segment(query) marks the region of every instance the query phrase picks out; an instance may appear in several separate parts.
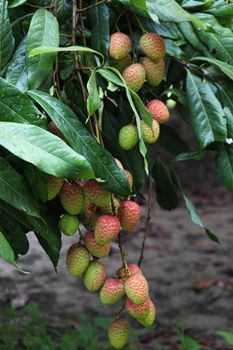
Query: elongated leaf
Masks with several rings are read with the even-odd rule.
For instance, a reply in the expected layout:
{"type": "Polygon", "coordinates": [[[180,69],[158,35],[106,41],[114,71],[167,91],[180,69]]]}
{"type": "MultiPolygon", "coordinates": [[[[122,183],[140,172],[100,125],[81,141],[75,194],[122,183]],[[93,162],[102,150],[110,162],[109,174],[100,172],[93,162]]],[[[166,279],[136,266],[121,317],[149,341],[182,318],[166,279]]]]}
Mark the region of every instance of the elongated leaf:
{"type": "Polygon", "coordinates": [[[224,62],[213,58],[205,57],[196,57],[191,60],[192,61],[200,61],[198,60],[204,61],[216,66],[217,67],[232,80],[233,80],[233,66],[224,62]]]}
{"type": "Polygon", "coordinates": [[[50,46],[55,47],[59,46],[59,34],[58,23],[56,19],[51,12],[44,9],[38,9],[35,13],[32,19],[28,33],[27,38],[27,56],[26,58],[28,73],[29,88],[38,88],[47,76],[51,69],[56,56],[53,52],[46,55],[41,55],[34,57],[29,56],[29,54],[33,49],[37,47],[46,45],[50,46]]]}
{"type": "Polygon", "coordinates": [[[230,345],[233,345],[233,334],[232,332],[218,331],[220,332],[215,333],[219,336],[223,337],[226,343],[230,345]]]}
{"type": "Polygon", "coordinates": [[[201,161],[205,158],[206,152],[204,151],[201,151],[197,152],[193,152],[181,153],[177,155],[174,159],[174,161],[185,161],[190,160],[201,161]]]}
{"type": "Polygon", "coordinates": [[[213,6],[208,7],[204,12],[210,13],[216,16],[233,16],[233,4],[231,1],[227,2],[224,0],[215,0],[212,5],[213,6]]]}
{"type": "Polygon", "coordinates": [[[27,0],[14,0],[10,1],[10,2],[8,6],[8,8],[14,8],[19,6],[25,3],[27,0]]]}
{"type": "Polygon", "coordinates": [[[76,178],[90,178],[94,177],[93,171],[85,158],[74,151],[59,138],[56,136],[36,126],[13,123],[8,123],[0,122],[0,145],[8,150],[20,158],[28,162],[33,164],[41,170],[51,175],[63,178],[67,177],[76,178]]]}
{"type": "Polygon", "coordinates": [[[12,32],[11,26],[8,15],[7,6],[7,1],[5,0],[0,0],[0,73],[9,61],[14,49],[14,42],[15,44],[14,38],[12,32]]]}
{"type": "Polygon", "coordinates": [[[40,91],[30,91],[28,93],[48,114],[62,132],[72,148],[84,156],[90,163],[95,173],[96,177],[100,178],[104,180],[103,185],[107,189],[112,192],[124,196],[128,196],[130,191],[127,179],[118,167],[110,154],[100,146],[81,123],[71,109],[56,99],[47,94],[40,91]]]}
{"type": "Polygon", "coordinates": [[[99,109],[101,105],[101,100],[99,96],[98,90],[96,82],[96,72],[93,70],[87,84],[87,89],[89,94],[88,96],[87,103],[88,115],[89,117],[93,115],[95,112],[95,111],[99,109]]]}
{"type": "Polygon", "coordinates": [[[5,78],[8,82],[14,85],[19,89],[23,91],[27,90],[28,86],[28,81],[26,63],[26,41],[24,38],[20,44],[14,54],[8,66],[6,71],[5,78]]]}
{"type": "Polygon", "coordinates": [[[0,77],[0,121],[15,122],[25,124],[32,124],[40,126],[46,126],[47,122],[45,118],[41,118],[41,114],[37,108],[34,105],[27,95],[22,92],[13,85],[0,77]]]}
{"type": "Polygon", "coordinates": [[[158,141],[160,145],[164,148],[171,154],[175,156],[180,153],[186,152],[190,152],[190,149],[188,145],[182,140],[175,130],[175,129],[169,126],[165,125],[161,125],[160,134],[159,140],[158,141]]]}
{"type": "Polygon", "coordinates": [[[6,261],[14,266],[16,266],[16,260],[15,262],[14,252],[13,250],[4,236],[2,232],[0,232],[0,256],[6,261]]]}
{"type": "Polygon", "coordinates": [[[223,145],[220,150],[216,157],[216,166],[218,174],[221,179],[225,185],[229,190],[233,192],[233,145],[223,145]]]}
{"type": "MultiPolygon", "coordinates": [[[[88,15],[90,24],[91,24],[91,47],[96,50],[100,52],[105,56],[106,56],[108,51],[109,45],[109,39],[110,35],[109,28],[109,8],[106,4],[102,4],[102,5],[95,6],[91,8],[88,15]]],[[[98,3],[98,0],[95,0],[96,3],[98,3]]]]}
{"type": "Polygon", "coordinates": [[[199,142],[200,147],[203,149],[213,142],[218,141],[225,141],[227,136],[226,120],[223,109],[209,85],[207,81],[203,81],[197,76],[193,74],[189,71],[187,71],[187,79],[186,83],[187,95],[190,107],[190,117],[193,130],[199,142]]]}

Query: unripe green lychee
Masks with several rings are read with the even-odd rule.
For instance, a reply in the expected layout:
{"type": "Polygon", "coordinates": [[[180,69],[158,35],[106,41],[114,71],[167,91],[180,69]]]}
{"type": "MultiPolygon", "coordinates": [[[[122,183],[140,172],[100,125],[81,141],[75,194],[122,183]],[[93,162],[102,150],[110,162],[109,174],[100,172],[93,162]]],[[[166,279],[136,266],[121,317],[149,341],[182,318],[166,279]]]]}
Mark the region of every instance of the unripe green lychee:
{"type": "Polygon", "coordinates": [[[100,213],[103,214],[113,214],[117,213],[118,210],[120,206],[120,202],[118,198],[112,197],[111,202],[108,206],[102,207],[99,208],[100,213]]]}
{"type": "Polygon", "coordinates": [[[100,262],[96,261],[92,261],[89,265],[83,277],[83,281],[85,286],[88,291],[93,292],[94,292],[100,289],[104,282],[106,277],[106,269],[100,262]]]}
{"type": "Polygon", "coordinates": [[[153,119],[152,126],[153,127],[151,127],[142,120],[141,123],[141,127],[142,137],[145,143],[152,144],[156,142],[159,137],[160,133],[160,129],[159,125],[157,121],[153,119]]]}
{"type": "Polygon", "coordinates": [[[146,75],[144,67],[140,64],[139,63],[135,63],[130,65],[129,65],[124,71],[122,75],[126,82],[127,86],[133,90],[133,91],[137,92],[140,90],[144,83],[146,75]]]}
{"type": "Polygon", "coordinates": [[[121,318],[114,320],[110,325],[108,331],[108,336],[111,346],[115,349],[122,349],[126,344],[127,343],[130,331],[130,325],[128,321],[124,319],[119,319],[121,318]]]}
{"type": "Polygon", "coordinates": [[[89,199],[89,201],[97,206],[108,206],[111,201],[111,195],[108,191],[104,189],[100,183],[95,180],[89,180],[91,181],[87,181],[84,187],[84,192],[85,196],[89,199]]]}
{"type": "Polygon", "coordinates": [[[59,220],[59,227],[60,229],[63,233],[64,234],[68,236],[73,236],[77,231],[79,227],[79,220],[77,216],[75,216],[68,214],[64,214],[59,220]]]}
{"type": "Polygon", "coordinates": [[[163,124],[169,121],[169,112],[167,106],[161,101],[157,99],[153,99],[147,104],[147,108],[151,113],[153,117],[159,124],[163,124]]]}
{"type": "Polygon", "coordinates": [[[74,277],[78,277],[82,275],[86,270],[89,264],[89,254],[86,248],[83,246],[79,244],[75,243],[69,249],[67,253],[66,261],[67,269],[70,275],[74,277]]]}
{"type": "Polygon", "coordinates": [[[132,275],[136,273],[141,273],[142,275],[142,272],[139,266],[135,264],[130,263],[130,264],[127,265],[128,269],[129,275],[127,275],[127,272],[124,266],[119,269],[118,272],[119,277],[124,281],[126,281],[127,278],[132,275]]]}
{"type": "Polygon", "coordinates": [[[132,192],[133,184],[133,177],[129,170],[123,169],[125,170],[123,170],[128,180],[130,189],[132,192]]]}
{"type": "Polygon", "coordinates": [[[144,276],[140,273],[136,273],[127,278],[127,279],[125,283],[125,290],[126,294],[131,301],[135,304],[143,304],[148,297],[149,287],[148,289],[148,284],[144,276]]]}
{"type": "Polygon", "coordinates": [[[104,244],[111,241],[111,240],[117,236],[120,230],[120,222],[116,216],[112,215],[102,215],[97,219],[94,232],[95,236],[95,238],[98,244],[104,244]]]}
{"type": "Polygon", "coordinates": [[[127,297],[125,305],[126,309],[133,318],[142,320],[149,314],[150,308],[150,298],[148,297],[143,304],[135,304],[128,298],[127,297]]]}
{"type": "Polygon", "coordinates": [[[100,297],[101,301],[103,304],[112,305],[118,302],[123,296],[125,294],[124,285],[122,281],[116,278],[107,278],[104,283],[100,291],[100,297]]]}
{"type": "Polygon", "coordinates": [[[151,327],[153,324],[155,320],[156,316],[156,308],[153,302],[150,300],[149,312],[148,313],[146,317],[142,319],[140,318],[137,319],[140,324],[147,328],[151,327]]]}
{"type": "Polygon", "coordinates": [[[118,211],[118,213],[122,228],[126,231],[130,231],[135,227],[138,222],[139,221],[141,212],[140,207],[137,203],[129,200],[122,202],[122,203],[118,211]]]}
{"type": "Polygon", "coordinates": [[[115,32],[117,33],[112,34],[110,38],[110,44],[109,51],[110,57],[114,58],[114,59],[118,60],[122,59],[128,55],[131,49],[132,45],[132,44],[131,40],[129,36],[125,34],[120,32],[115,32]]]}
{"type": "Polygon", "coordinates": [[[146,74],[146,79],[149,85],[154,86],[158,86],[162,81],[164,77],[165,69],[165,64],[164,60],[160,60],[158,63],[154,61],[147,57],[144,57],[142,61],[142,64],[145,70],[146,74]]]}
{"type": "Polygon", "coordinates": [[[64,136],[61,131],[60,131],[56,125],[53,121],[50,121],[48,125],[48,130],[55,135],[63,140],[64,140],[64,136]]]}
{"type": "Polygon", "coordinates": [[[121,128],[119,134],[119,143],[121,148],[125,150],[129,150],[133,148],[138,142],[138,134],[136,126],[130,124],[121,128]]]}
{"type": "Polygon", "coordinates": [[[48,194],[48,200],[52,200],[53,199],[59,194],[62,187],[64,183],[64,181],[63,179],[52,176],[48,176],[47,188],[48,194]]]}
{"type": "Polygon", "coordinates": [[[85,234],[84,242],[86,247],[90,253],[94,256],[98,258],[102,258],[108,256],[110,251],[110,242],[107,243],[103,245],[98,244],[95,239],[94,236],[94,232],[90,231],[85,234]]]}
{"type": "Polygon", "coordinates": [[[167,108],[171,110],[175,109],[175,108],[177,104],[177,102],[176,101],[172,99],[168,99],[166,102],[166,104],[167,108]]]}
{"type": "Polygon", "coordinates": [[[111,63],[111,65],[115,68],[121,73],[132,63],[132,58],[130,54],[127,55],[127,56],[122,59],[118,60],[113,60],[111,63]]]}
{"type": "Polygon", "coordinates": [[[165,46],[164,41],[162,37],[154,33],[146,33],[141,37],[140,41],[140,45],[144,54],[150,58],[151,59],[158,62],[159,61],[165,56],[165,46]]]}
{"type": "Polygon", "coordinates": [[[65,183],[60,192],[60,200],[63,207],[67,212],[68,213],[72,215],[76,215],[80,213],[83,209],[84,203],[84,197],[82,189],[76,182],[71,182],[73,183],[65,183]]]}

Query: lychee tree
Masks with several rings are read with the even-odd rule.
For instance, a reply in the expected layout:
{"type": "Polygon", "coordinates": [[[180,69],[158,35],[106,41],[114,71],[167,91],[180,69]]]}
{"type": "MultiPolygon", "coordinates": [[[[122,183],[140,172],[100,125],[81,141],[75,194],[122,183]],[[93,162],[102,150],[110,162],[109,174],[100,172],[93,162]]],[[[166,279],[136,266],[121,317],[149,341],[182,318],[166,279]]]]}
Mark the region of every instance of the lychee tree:
{"type": "Polygon", "coordinates": [[[184,193],[179,176],[172,167],[173,162],[194,160],[200,162],[214,153],[217,173],[229,190],[233,192],[233,84],[233,2],[222,0],[215,1],[203,0],[109,0],[50,0],[0,0],[0,257],[17,267],[17,257],[27,253],[29,248],[27,233],[33,231],[56,269],[61,247],[61,235],[76,236],[77,240],[67,252],[67,267],[71,277],[81,276],[88,291],[100,291],[100,299],[103,303],[111,305],[122,300],[123,307],[109,328],[109,338],[113,347],[120,349],[126,344],[129,332],[129,323],[120,315],[123,309],[146,327],[152,326],[155,318],[155,307],[149,296],[148,284],[140,268],[142,262],[149,225],[153,184],[155,188],[155,199],[162,208],[172,210],[178,206],[178,196],[183,198],[193,222],[200,226],[213,241],[220,243],[218,237],[205,227],[192,203],[184,193]],[[121,237],[134,228],[140,219],[140,209],[136,196],[148,187],[148,211],[143,242],[138,262],[127,262],[121,237]],[[175,107],[179,113],[180,123],[186,123],[186,128],[197,137],[196,149],[190,147],[168,122],[175,107]],[[108,277],[103,258],[109,254],[113,238],[119,245],[119,269],[114,276],[108,277]],[[166,160],[159,156],[158,150],[166,150],[166,160]]]}

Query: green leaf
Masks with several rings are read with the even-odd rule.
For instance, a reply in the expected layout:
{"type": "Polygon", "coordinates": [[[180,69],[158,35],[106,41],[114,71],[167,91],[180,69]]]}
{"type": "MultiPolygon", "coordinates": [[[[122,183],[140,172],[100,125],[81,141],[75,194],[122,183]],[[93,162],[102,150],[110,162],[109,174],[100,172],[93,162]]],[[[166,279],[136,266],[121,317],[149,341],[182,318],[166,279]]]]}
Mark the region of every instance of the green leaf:
{"type": "Polygon", "coordinates": [[[48,178],[47,174],[43,172],[30,163],[25,163],[25,165],[23,171],[25,177],[29,185],[34,197],[43,201],[43,202],[47,202],[48,198],[48,178]]]}
{"type": "Polygon", "coordinates": [[[68,177],[76,179],[79,178],[92,178],[94,175],[90,165],[85,158],[74,151],[59,138],[56,136],[36,126],[6,122],[0,122],[0,145],[8,150],[20,158],[28,162],[33,164],[41,170],[51,175],[63,178],[68,177]]]}
{"type": "Polygon", "coordinates": [[[123,172],[119,169],[111,155],[99,145],[82,124],[72,110],[61,102],[47,94],[40,91],[30,91],[28,94],[45,110],[62,132],[72,148],[84,156],[90,163],[95,173],[96,177],[100,178],[106,182],[103,182],[103,186],[110,191],[118,194],[124,197],[128,196],[130,191],[127,179],[123,172]]]}
{"type": "Polygon", "coordinates": [[[174,159],[174,161],[185,161],[190,160],[201,161],[205,158],[206,154],[206,152],[204,151],[199,151],[195,152],[186,152],[178,154],[174,159]]]}
{"type": "Polygon", "coordinates": [[[228,2],[224,0],[215,0],[212,6],[208,7],[204,12],[210,13],[216,16],[232,16],[233,14],[233,3],[230,1],[228,2]]]}
{"type": "Polygon", "coordinates": [[[233,66],[224,62],[213,58],[205,57],[196,57],[190,60],[193,61],[202,61],[209,62],[211,64],[215,65],[217,67],[232,80],[233,80],[233,66]]]}
{"type": "Polygon", "coordinates": [[[182,339],[181,346],[180,350],[200,350],[200,344],[199,346],[198,342],[191,338],[187,336],[184,336],[182,339]]]}
{"type": "Polygon", "coordinates": [[[233,333],[231,332],[220,331],[216,333],[218,335],[224,338],[225,342],[230,345],[233,345],[233,333]]]}
{"type": "Polygon", "coordinates": [[[27,40],[23,39],[16,50],[7,68],[5,76],[6,81],[7,81],[12,84],[19,89],[23,91],[27,90],[28,86],[27,68],[26,65],[26,41],[27,40]]]}
{"type": "Polygon", "coordinates": [[[187,95],[190,108],[190,117],[193,130],[198,140],[199,144],[202,149],[206,148],[210,143],[217,141],[221,141],[225,142],[227,135],[226,120],[225,115],[220,103],[217,99],[213,91],[210,87],[207,81],[203,80],[189,71],[187,69],[187,78],[186,83],[187,95]]]}
{"type": "Polygon", "coordinates": [[[26,124],[32,124],[40,126],[46,126],[47,122],[45,118],[41,118],[41,114],[39,110],[35,107],[31,100],[22,92],[13,85],[0,77],[0,121],[11,122],[26,124]]]}
{"type": "Polygon", "coordinates": [[[216,157],[215,162],[216,160],[216,166],[218,174],[221,179],[226,187],[232,192],[233,192],[233,145],[222,145],[222,146],[216,157]]]}
{"type": "Polygon", "coordinates": [[[155,181],[155,188],[157,196],[157,200],[159,204],[162,208],[167,210],[171,210],[176,208],[178,204],[178,198],[176,193],[176,189],[172,180],[169,169],[162,163],[159,157],[157,157],[152,169],[152,175],[155,181]]]}
{"type": "Polygon", "coordinates": [[[9,3],[8,8],[14,8],[19,6],[25,3],[26,3],[27,0],[10,0],[9,3]]]}
{"type": "MultiPolygon", "coordinates": [[[[88,14],[88,18],[91,26],[91,47],[96,50],[100,52],[105,56],[107,56],[108,51],[109,47],[109,39],[110,35],[109,28],[109,7],[105,4],[98,5],[99,6],[95,6],[90,9],[88,14]]],[[[98,0],[96,0],[92,3],[98,3],[98,0]]]]}
{"type": "Polygon", "coordinates": [[[160,131],[160,136],[158,141],[161,146],[174,156],[175,156],[180,153],[189,152],[190,152],[190,148],[189,147],[180,137],[175,130],[175,129],[169,126],[165,125],[161,125],[160,131]]]}
{"type": "Polygon", "coordinates": [[[28,73],[28,80],[30,88],[38,88],[47,76],[51,69],[56,56],[53,52],[45,55],[39,55],[35,57],[32,57],[28,54],[35,48],[46,45],[53,47],[57,47],[59,44],[59,32],[58,23],[56,19],[52,13],[44,9],[38,9],[35,13],[31,21],[30,27],[27,36],[27,54],[26,58],[28,73]]]}
{"type": "Polygon", "coordinates": [[[9,61],[13,52],[14,48],[15,42],[12,32],[11,26],[8,15],[7,5],[7,1],[5,0],[0,0],[0,73],[9,61]]]}
{"type": "Polygon", "coordinates": [[[89,95],[88,94],[87,105],[88,115],[89,117],[92,116],[95,112],[97,110],[101,107],[101,100],[99,96],[98,90],[96,82],[96,72],[97,71],[93,70],[87,84],[87,88],[89,95]]]}
{"type": "Polygon", "coordinates": [[[6,261],[16,267],[16,263],[14,255],[14,251],[13,250],[4,236],[2,232],[0,232],[0,256],[6,261]]]}

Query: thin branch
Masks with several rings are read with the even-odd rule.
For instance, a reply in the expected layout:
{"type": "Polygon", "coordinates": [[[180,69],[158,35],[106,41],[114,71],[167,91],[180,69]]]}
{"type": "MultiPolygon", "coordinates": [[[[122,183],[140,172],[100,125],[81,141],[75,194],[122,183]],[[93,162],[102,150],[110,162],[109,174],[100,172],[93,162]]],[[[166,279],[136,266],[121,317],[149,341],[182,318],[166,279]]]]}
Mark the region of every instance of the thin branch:
{"type": "Polygon", "coordinates": [[[89,9],[97,6],[106,2],[108,1],[106,0],[102,0],[98,2],[98,3],[90,5],[84,8],[81,8],[77,9],[77,12],[83,12],[89,9]]]}
{"type": "Polygon", "coordinates": [[[126,274],[127,277],[129,275],[129,271],[127,263],[125,259],[125,253],[122,245],[121,238],[121,233],[119,233],[118,236],[118,244],[120,251],[122,262],[122,264],[125,270],[126,274]]]}
{"type": "Polygon", "coordinates": [[[138,266],[140,267],[142,263],[144,257],[144,253],[146,241],[147,238],[149,233],[149,227],[151,216],[151,211],[152,193],[151,182],[151,178],[149,175],[148,186],[148,191],[147,208],[147,215],[146,219],[145,228],[142,245],[140,255],[138,262],[138,266]]]}

